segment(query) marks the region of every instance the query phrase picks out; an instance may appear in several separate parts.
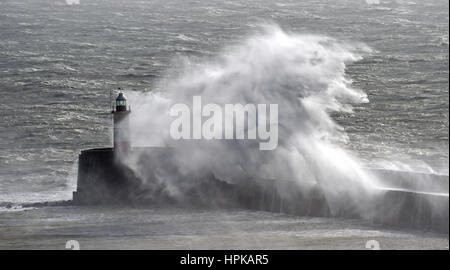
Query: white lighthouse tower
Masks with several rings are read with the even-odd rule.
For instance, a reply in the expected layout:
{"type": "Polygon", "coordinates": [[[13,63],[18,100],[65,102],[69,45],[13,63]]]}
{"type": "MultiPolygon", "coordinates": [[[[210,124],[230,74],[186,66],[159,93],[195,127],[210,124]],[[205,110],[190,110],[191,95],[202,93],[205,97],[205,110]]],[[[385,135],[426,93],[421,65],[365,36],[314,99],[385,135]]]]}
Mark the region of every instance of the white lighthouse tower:
{"type": "Polygon", "coordinates": [[[114,126],[114,151],[121,152],[127,152],[131,150],[130,136],[129,125],[129,115],[132,109],[127,108],[126,99],[121,91],[116,99],[116,103],[112,110],[114,126]]]}

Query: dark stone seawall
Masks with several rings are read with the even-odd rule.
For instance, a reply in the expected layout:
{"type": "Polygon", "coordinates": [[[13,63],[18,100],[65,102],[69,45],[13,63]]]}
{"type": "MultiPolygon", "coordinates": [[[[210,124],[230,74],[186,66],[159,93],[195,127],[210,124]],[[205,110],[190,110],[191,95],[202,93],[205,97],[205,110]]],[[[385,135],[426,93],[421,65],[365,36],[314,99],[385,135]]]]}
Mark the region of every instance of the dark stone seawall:
{"type": "Polygon", "coordinates": [[[125,202],[129,199],[127,195],[137,188],[139,183],[130,169],[122,165],[116,161],[114,154],[111,148],[96,149],[85,150],[79,155],[77,189],[73,194],[73,202],[76,204],[95,204],[116,203],[125,202]]]}
{"type": "Polygon", "coordinates": [[[396,172],[392,174],[387,171],[378,171],[377,175],[384,178],[389,185],[400,190],[385,190],[372,202],[367,213],[359,213],[350,202],[348,208],[333,213],[322,191],[318,188],[302,192],[295,183],[286,181],[276,181],[269,179],[242,179],[233,183],[218,179],[211,173],[182,173],[176,168],[171,148],[146,148],[134,149],[132,154],[137,154],[141,156],[133,165],[145,169],[145,178],[137,176],[129,167],[124,165],[117,159],[116,154],[111,148],[84,150],[79,156],[77,191],[73,195],[73,203],[78,205],[93,204],[162,205],[176,205],[182,207],[228,208],[241,208],[285,213],[302,216],[363,218],[374,224],[431,231],[448,234],[449,208],[448,195],[431,193],[439,189],[448,189],[448,177],[433,178],[432,190],[421,191],[417,190],[404,191],[399,189],[405,187],[418,189],[420,185],[413,181],[411,175],[396,172]],[[280,195],[279,188],[290,191],[286,194],[280,195]]]}

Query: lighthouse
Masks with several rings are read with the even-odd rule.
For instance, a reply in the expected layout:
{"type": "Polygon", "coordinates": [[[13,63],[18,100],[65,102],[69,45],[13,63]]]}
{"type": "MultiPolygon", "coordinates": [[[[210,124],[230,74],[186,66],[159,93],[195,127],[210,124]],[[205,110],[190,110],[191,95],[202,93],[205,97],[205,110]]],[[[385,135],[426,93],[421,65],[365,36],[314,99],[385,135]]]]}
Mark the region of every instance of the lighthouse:
{"type": "Polygon", "coordinates": [[[122,92],[120,92],[116,99],[116,103],[112,110],[114,127],[114,152],[128,152],[131,148],[130,140],[129,123],[129,115],[131,111],[130,108],[127,108],[126,99],[122,92]]]}

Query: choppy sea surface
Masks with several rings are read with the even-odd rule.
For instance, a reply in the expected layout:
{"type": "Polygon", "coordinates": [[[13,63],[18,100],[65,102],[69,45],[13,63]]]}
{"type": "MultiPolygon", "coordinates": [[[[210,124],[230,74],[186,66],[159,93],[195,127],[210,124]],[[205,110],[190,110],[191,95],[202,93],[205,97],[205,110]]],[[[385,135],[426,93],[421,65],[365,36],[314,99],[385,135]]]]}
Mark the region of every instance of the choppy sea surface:
{"type": "Polygon", "coordinates": [[[358,220],[330,219],[326,218],[298,217],[275,213],[232,210],[220,210],[215,211],[176,209],[141,209],[122,207],[50,207],[31,210],[13,211],[8,214],[0,211],[0,249],[65,249],[67,241],[77,240],[81,249],[366,249],[367,240],[377,240],[381,249],[448,249],[448,238],[441,235],[412,231],[400,231],[366,225],[358,220]]]}
{"type": "Polygon", "coordinates": [[[176,0],[156,1],[134,0],[81,0],[79,4],[68,5],[65,0],[1,0],[0,9],[0,248],[63,248],[66,240],[77,239],[87,248],[363,248],[366,240],[378,237],[386,248],[448,248],[448,237],[418,232],[398,231],[369,226],[359,222],[334,219],[302,218],[270,213],[242,211],[187,211],[148,209],[63,207],[20,208],[21,203],[68,200],[76,188],[77,155],[82,149],[111,146],[110,90],[119,88],[144,92],[154,90],[161,85],[156,82],[173,74],[182,59],[207,59],[214,56],[227,45],[232,45],[252,34],[264,23],[276,24],[288,32],[327,35],[346,42],[364,43],[374,51],[346,68],[354,86],[368,93],[369,103],[355,106],[353,114],[335,114],[335,118],[349,136],[349,143],[344,146],[355,153],[369,167],[398,169],[448,174],[449,73],[449,3],[445,0],[410,1],[388,0],[373,5],[373,1],[355,0],[329,1],[322,0],[186,1],[176,0]]]}

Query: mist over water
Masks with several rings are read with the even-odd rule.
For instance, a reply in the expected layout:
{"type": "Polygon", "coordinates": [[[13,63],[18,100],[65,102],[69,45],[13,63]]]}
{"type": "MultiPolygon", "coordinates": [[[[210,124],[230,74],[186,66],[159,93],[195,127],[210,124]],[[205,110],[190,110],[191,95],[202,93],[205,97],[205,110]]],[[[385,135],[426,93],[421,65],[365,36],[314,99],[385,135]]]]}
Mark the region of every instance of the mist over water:
{"type": "MultiPolygon", "coordinates": [[[[277,25],[263,26],[259,33],[223,50],[219,56],[198,62],[187,62],[177,78],[161,82],[165,90],[157,93],[127,92],[132,108],[131,121],[132,145],[170,146],[176,153],[179,168],[183,171],[197,172],[206,171],[213,173],[215,177],[229,181],[245,181],[250,177],[257,179],[272,179],[276,181],[294,181],[306,195],[313,188],[319,187],[324,190],[327,200],[335,212],[341,207],[362,207],[361,212],[366,211],[364,204],[369,203],[376,179],[365,171],[357,157],[340,145],[349,142],[344,129],[331,118],[331,112],[352,113],[352,104],[367,103],[368,99],[364,92],[353,87],[346,73],[346,65],[362,59],[361,55],[370,53],[370,48],[360,43],[344,43],[326,36],[285,33],[277,25]],[[189,105],[193,114],[192,103],[193,96],[201,96],[202,104],[215,103],[222,107],[226,104],[278,104],[278,147],[271,151],[259,151],[257,140],[173,140],[168,131],[174,117],[168,116],[171,105],[179,103],[189,105]]],[[[166,188],[173,196],[183,192],[182,187],[187,185],[186,180],[173,181],[171,176],[164,175],[158,180],[169,184],[166,188]]],[[[140,168],[135,157],[125,158],[125,162],[145,180],[145,168],[140,168]]],[[[288,196],[285,191],[279,190],[281,196],[288,196]]]]}

